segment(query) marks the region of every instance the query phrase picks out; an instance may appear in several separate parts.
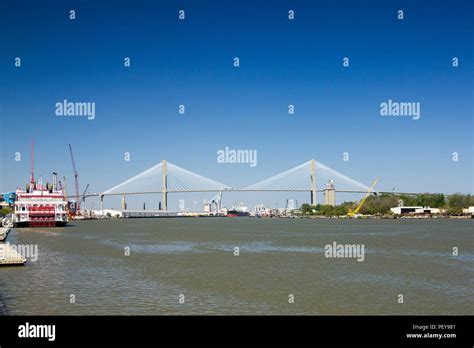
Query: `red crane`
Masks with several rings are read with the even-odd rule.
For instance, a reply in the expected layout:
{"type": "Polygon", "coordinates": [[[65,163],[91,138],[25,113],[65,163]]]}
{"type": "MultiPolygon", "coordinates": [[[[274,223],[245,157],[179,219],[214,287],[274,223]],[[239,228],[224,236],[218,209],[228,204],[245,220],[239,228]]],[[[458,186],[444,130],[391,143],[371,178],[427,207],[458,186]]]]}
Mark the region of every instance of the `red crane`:
{"type": "Polygon", "coordinates": [[[35,184],[34,173],[34,140],[33,138],[31,145],[31,173],[30,180],[31,188],[32,190],[35,184]]]}
{"type": "Polygon", "coordinates": [[[75,181],[76,201],[76,214],[80,214],[80,200],[79,189],[78,178],[78,174],[75,163],[71,145],[69,143],[69,147],[72,164],[74,173],[75,181]]]}

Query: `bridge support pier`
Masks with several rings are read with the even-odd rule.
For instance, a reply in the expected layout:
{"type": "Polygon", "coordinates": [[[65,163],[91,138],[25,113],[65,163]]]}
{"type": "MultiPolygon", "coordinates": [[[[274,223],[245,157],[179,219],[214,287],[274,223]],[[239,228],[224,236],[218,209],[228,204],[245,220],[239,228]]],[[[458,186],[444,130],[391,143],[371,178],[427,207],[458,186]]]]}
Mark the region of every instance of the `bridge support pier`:
{"type": "Polygon", "coordinates": [[[316,162],[313,158],[310,162],[310,170],[311,190],[311,205],[316,205],[316,194],[317,190],[316,185],[316,162]]]}
{"type": "Polygon", "coordinates": [[[104,208],[103,203],[104,199],[104,195],[102,195],[104,194],[100,195],[100,209],[102,212],[104,208]]]}
{"type": "Polygon", "coordinates": [[[167,188],[167,163],[164,159],[162,162],[162,207],[161,205],[162,210],[166,211],[168,210],[167,203],[167,193],[168,195],[167,188]]]}

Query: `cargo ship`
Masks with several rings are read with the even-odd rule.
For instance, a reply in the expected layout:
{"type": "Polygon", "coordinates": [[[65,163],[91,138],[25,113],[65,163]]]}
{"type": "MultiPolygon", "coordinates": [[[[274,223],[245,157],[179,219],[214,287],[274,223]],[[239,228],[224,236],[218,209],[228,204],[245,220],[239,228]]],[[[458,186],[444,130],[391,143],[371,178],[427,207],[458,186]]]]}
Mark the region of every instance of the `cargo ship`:
{"type": "Polygon", "coordinates": [[[231,209],[227,211],[227,217],[246,217],[250,216],[250,213],[248,207],[243,206],[242,202],[231,209]]]}
{"type": "Polygon", "coordinates": [[[61,183],[57,181],[57,174],[53,172],[53,183],[44,185],[41,177],[38,183],[35,180],[33,166],[33,145],[32,148],[32,168],[29,185],[28,183],[25,190],[18,188],[15,193],[14,212],[13,223],[15,227],[46,227],[65,226],[68,221],[68,204],[61,183]]]}

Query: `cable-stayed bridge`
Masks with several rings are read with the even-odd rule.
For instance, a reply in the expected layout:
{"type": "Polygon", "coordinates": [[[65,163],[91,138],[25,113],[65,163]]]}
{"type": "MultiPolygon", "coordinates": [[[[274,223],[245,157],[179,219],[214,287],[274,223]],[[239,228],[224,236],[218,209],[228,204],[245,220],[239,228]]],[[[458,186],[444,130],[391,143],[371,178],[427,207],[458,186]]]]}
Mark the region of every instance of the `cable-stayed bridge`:
{"type": "Polygon", "coordinates": [[[330,179],[334,186],[333,191],[351,193],[365,193],[369,191],[369,187],[319,162],[315,160],[311,160],[300,165],[243,188],[236,188],[200,175],[168,162],[164,161],[98,194],[87,196],[100,196],[102,205],[104,196],[122,195],[153,194],[162,194],[162,210],[167,210],[169,193],[204,192],[311,192],[311,204],[316,204],[316,192],[325,192],[328,188],[318,189],[318,185],[325,185],[330,179]]]}

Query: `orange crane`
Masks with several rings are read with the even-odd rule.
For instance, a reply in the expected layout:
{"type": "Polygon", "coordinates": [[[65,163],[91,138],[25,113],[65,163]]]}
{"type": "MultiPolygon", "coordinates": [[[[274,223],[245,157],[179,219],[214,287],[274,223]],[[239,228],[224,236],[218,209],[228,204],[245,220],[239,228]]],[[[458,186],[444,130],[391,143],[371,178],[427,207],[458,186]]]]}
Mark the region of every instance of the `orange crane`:
{"type": "Polygon", "coordinates": [[[35,184],[34,173],[34,140],[33,138],[31,145],[31,168],[30,185],[32,186],[31,189],[34,189],[35,184]]]}

